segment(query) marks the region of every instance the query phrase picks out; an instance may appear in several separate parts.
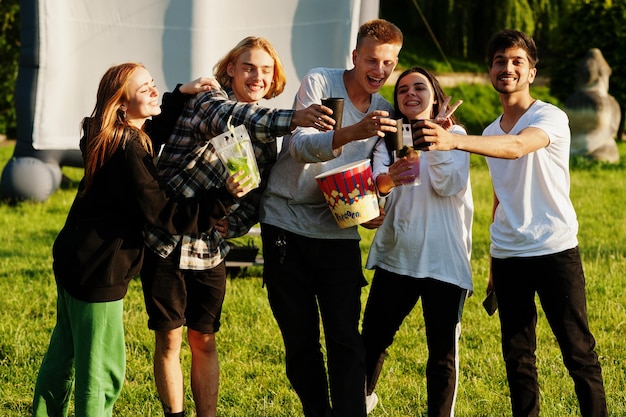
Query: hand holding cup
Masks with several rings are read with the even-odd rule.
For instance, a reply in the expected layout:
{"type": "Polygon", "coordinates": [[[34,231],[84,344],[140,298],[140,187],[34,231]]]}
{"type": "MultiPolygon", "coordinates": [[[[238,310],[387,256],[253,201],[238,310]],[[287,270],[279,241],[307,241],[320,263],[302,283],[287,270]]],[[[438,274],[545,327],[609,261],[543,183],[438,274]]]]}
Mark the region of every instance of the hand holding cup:
{"type": "Polygon", "coordinates": [[[458,100],[452,107],[448,107],[451,98],[449,95],[442,104],[439,112],[434,119],[420,119],[411,121],[411,125],[414,145],[416,149],[427,151],[428,149],[433,143],[424,139],[425,135],[424,129],[430,129],[435,131],[435,135],[430,134],[433,137],[438,134],[438,127],[431,127],[427,122],[433,123],[440,126],[447,131],[452,125],[450,118],[454,112],[463,102],[463,100],[458,100]]]}
{"type": "Polygon", "coordinates": [[[334,130],[341,128],[343,111],[344,102],[344,98],[332,97],[329,98],[322,98],[321,103],[323,106],[330,108],[333,112],[331,116],[335,121],[334,130]]]}
{"type": "Polygon", "coordinates": [[[386,133],[384,138],[387,150],[391,152],[400,150],[403,146],[403,119],[396,119],[396,129],[397,129],[396,133],[386,133]]]}

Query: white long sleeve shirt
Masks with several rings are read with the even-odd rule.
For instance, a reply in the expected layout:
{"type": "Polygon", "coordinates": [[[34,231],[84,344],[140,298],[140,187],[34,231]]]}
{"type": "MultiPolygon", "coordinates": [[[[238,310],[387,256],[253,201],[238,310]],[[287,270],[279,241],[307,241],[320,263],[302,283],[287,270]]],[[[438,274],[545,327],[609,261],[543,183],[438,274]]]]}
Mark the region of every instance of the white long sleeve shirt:
{"type": "MultiPolygon", "coordinates": [[[[371,246],[366,266],[369,270],[378,267],[391,272],[415,278],[431,278],[455,285],[468,290],[473,290],[472,275],[470,263],[471,249],[471,234],[474,210],[469,171],[469,154],[462,151],[426,151],[421,153],[420,177],[422,183],[417,186],[403,186],[395,187],[386,199],[385,205],[386,217],[381,227],[377,230],[371,246]]],[[[388,161],[374,159],[374,172],[382,172],[388,161]]],[[[458,126],[453,126],[453,133],[465,134],[464,130],[458,126]]]]}

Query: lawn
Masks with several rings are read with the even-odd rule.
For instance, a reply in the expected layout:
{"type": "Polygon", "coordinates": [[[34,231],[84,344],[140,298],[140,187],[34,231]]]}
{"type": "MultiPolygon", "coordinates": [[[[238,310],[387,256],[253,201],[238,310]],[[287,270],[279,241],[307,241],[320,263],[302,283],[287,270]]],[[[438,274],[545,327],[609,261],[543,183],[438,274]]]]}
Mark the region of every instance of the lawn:
{"type": "MultiPolygon", "coordinates": [[[[70,181],[43,203],[0,204],[0,415],[10,417],[29,415],[36,373],[54,325],[56,293],[51,267],[51,245],[62,224],[75,193],[80,169],[63,168],[70,181]]],[[[626,416],[626,348],[623,342],[626,313],[626,223],[625,161],[616,166],[587,163],[576,159],[572,166],[572,196],[580,221],[580,246],[587,278],[589,318],[602,365],[611,416],[626,416]]],[[[218,335],[221,364],[221,387],[218,415],[224,417],[280,417],[301,415],[299,403],[284,374],[283,346],[278,329],[269,309],[258,268],[251,268],[240,277],[229,279],[221,330],[218,335]]],[[[491,206],[491,189],[488,171],[482,157],[472,156],[471,174],[476,209],[473,228],[474,246],[472,263],[476,293],[466,303],[460,346],[460,378],[456,414],[465,417],[510,416],[508,392],[500,351],[498,318],[487,316],[482,307],[488,269],[488,230],[491,206]]],[[[424,373],[427,359],[421,310],[418,306],[407,319],[392,346],[377,388],[380,403],[370,416],[425,416],[426,391],[424,373]]],[[[118,416],[162,416],[152,377],[151,357],[154,344],[152,334],[148,331],[139,280],[134,280],[125,302],[128,362],[125,386],[114,413],[118,416]]],[[[541,314],[538,325],[539,339],[538,359],[542,394],[542,417],[566,417],[579,415],[571,381],[562,363],[559,351],[545,319],[541,314]]],[[[12,145],[0,148],[0,167],[4,167],[12,152],[12,145]]],[[[362,229],[362,252],[365,259],[372,232],[362,229]]],[[[188,373],[190,358],[186,347],[182,359],[188,373]]],[[[187,410],[193,410],[190,391],[187,385],[187,410]]],[[[626,144],[620,143],[621,160],[626,161],[626,144]]],[[[365,302],[368,290],[366,286],[362,295],[365,302]]]]}

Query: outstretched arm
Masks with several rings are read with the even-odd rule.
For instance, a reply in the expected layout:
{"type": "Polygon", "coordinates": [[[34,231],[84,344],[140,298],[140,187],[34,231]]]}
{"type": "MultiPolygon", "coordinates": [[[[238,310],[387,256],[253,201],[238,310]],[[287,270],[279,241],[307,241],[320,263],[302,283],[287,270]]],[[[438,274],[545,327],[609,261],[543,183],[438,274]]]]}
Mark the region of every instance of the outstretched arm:
{"type": "Polygon", "coordinates": [[[213,78],[201,77],[184,84],[178,84],[173,91],[164,93],[161,106],[161,113],[146,122],[145,130],[150,137],[155,148],[160,147],[167,139],[173,130],[176,122],[181,114],[187,101],[196,94],[201,92],[208,91],[212,88],[220,88],[219,83],[213,78]]]}
{"type": "Polygon", "coordinates": [[[529,127],[524,129],[517,134],[510,134],[489,136],[463,135],[453,133],[432,122],[424,120],[414,123],[414,147],[426,150],[451,150],[456,149],[491,157],[507,159],[516,159],[549,145],[550,141],[548,134],[544,130],[534,127],[529,127]],[[429,142],[430,146],[424,146],[429,142]]]}

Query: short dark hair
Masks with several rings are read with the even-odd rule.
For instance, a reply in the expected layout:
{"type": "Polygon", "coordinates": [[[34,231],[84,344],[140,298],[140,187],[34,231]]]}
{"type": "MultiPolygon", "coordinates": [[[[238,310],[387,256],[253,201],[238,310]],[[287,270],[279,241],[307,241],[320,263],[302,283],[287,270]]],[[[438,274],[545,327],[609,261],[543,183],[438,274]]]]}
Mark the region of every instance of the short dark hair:
{"type": "Polygon", "coordinates": [[[487,48],[487,53],[488,63],[491,68],[494,57],[497,53],[512,47],[518,47],[526,51],[531,68],[535,67],[538,61],[538,54],[536,44],[532,38],[519,30],[504,29],[493,36],[489,42],[487,48]]]}

